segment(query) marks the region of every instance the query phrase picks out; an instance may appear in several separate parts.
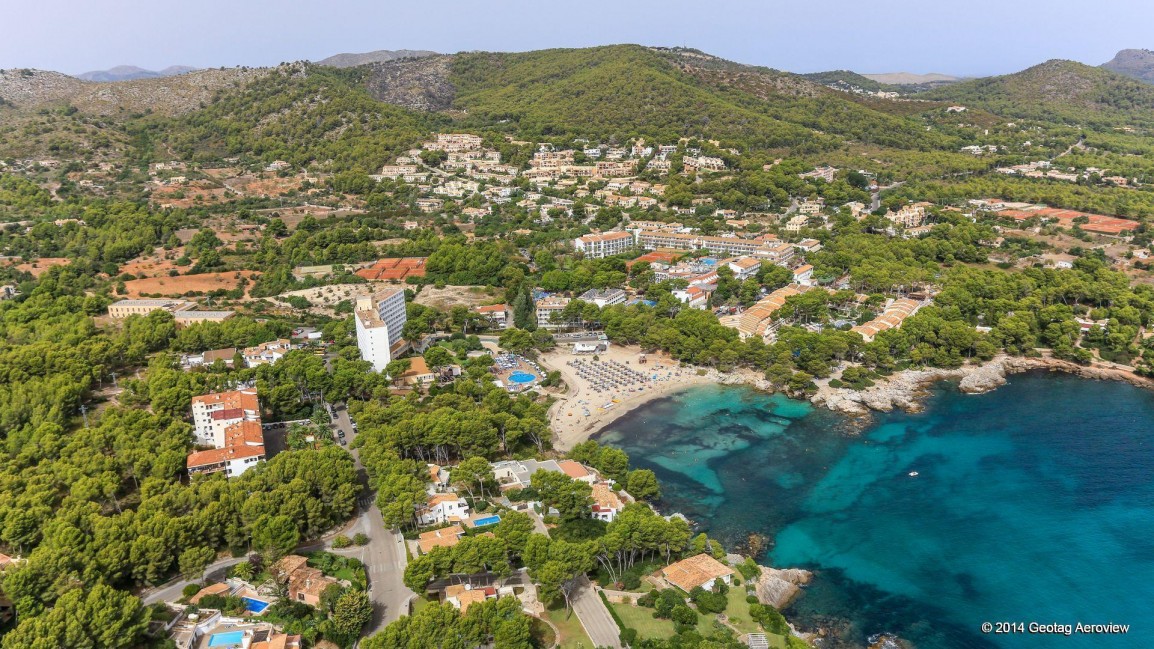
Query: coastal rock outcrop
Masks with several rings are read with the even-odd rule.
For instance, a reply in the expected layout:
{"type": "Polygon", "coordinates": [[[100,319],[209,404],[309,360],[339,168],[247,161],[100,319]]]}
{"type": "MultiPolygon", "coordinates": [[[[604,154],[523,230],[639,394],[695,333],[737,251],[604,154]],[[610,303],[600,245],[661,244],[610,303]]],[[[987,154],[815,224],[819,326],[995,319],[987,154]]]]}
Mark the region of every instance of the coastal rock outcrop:
{"type": "Polygon", "coordinates": [[[1007,382],[1006,375],[1006,364],[1002,361],[996,360],[989,363],[975,367],[964,375],[959,383],[959,389],[964,393],[977,394],[987,392],[1003,385],[1007,382]]]}
{"type": "Polygon", "coordinates": [[[813,576],[811,572],[800,569],[776,569],[760,565],[761,572],[756,585],[756,595],[762,603],[770,605],[778,609],[784,608],[799,592],[801,586],[809,583],[813,576]]]}

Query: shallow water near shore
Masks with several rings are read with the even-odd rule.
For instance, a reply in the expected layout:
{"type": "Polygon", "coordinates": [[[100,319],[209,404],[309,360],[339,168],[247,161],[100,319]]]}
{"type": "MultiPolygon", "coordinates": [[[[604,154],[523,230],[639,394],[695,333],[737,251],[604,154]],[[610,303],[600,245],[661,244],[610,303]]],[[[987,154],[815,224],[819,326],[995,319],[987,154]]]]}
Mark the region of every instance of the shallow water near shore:
{"type": "Polygon", "coordinates": [[[771,543],[761,560],[779,567],[807,567],[818,577],[786,614],[805,628],[825,627],[838,633],[825,647],[864,646],[868,635],[895,632],[922,649],[1052,647],[1154,647],[1154,394],[1122,383],[1091,381],[1063,375],[1031,373],[1012,377],[1009,385],[984,395],[963,395],[944,383],[933,390],[923,413],[879,413],[864,429],[844,417],[799,402],[738,387],[697,387],[648,404],[613,423],[597,439],[627,450],[635,465],[656,471],[665,491],[663,511],[681,511],[714,536],[736,546],[753,533],[765,535],[771,543]],[[1127,635],[986,634],[982,622],[1129,624],[1127,635]]]}

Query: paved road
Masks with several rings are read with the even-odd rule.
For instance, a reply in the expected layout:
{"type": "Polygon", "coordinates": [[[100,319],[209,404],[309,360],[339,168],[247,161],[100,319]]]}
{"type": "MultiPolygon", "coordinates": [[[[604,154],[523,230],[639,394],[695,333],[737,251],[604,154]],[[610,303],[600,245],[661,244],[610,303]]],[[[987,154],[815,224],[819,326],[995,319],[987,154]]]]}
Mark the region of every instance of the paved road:
{"type": "MultiPolygon", "coordinates": [[[[369,592],[374,614],[371,624],[365,631],[366,636],[375,633],[391,622],[408,614],[408,601],[415,595],[403,584],[403,574],[407,561],[403,537],[395,531],[386,528],[375,502],[375,493],[369,492],[367,475],[360,462],[358,450],[350,449],[361,481],[365,488],[358,500],[358,509],[361,513],[354,525],[346,531],[349,536],[363,531],[370,539],[366,546],[332,550],[331,540],[317,540],[298,547],[297,551],[306,552],[324,549],[359,559],[365,564],[369,583],[369,592]]],[[[181,579],[144,593],[143,600],[146,605],[164,601],[175,601],[181,598],[183,588],[192,581],[181,579]]],[[[212,563],[206,570],[203,579],[197,581],[223,581],[229,568],[244,561],[247,557],[229,558],[212,563]]],[[[333,408],[336,416],[334,424],[345,433],[345,439],[350,445],[356,435],[344,405],[333,408]]]]}
{"type": "MultiPolygon", "coordinates": [[[[359,450],[349,449],[365,489],[358,503],[361,515],[352,533],[360,531],[366,534],[371,541],[355,555],[365,564],[369,581],[369,592],[374,611],[373,620],[364,635],[371,635],[390,623],[408,614],[408,602],[415,594],[403,584],[403,575],[407,562],[403,537],[397,532],[386,528],[375,502],[375,493],[369,490],[367,475],[359,459],[359,450]]],[[[335,423],[338,429],[345,432],[345,440],[351,445],[356,436],[346,409],[342,404],[334,407],[335,423]]]]}
{"type": "Polygon", "coordinates": [[[571,598],[572,606],[586,632],[596,647],[611,647],[615,649],[620,649],[621,645],[619,639],[620,631],[604,603],[587,577],[582,576],[574,593],[571,598]]]}
{"type": "MultiPolygon", "coordinates": [[[[156,588],[145,593],[142,599],[145,606],[162,602],[179,600],[183,596],[182,589],[193,581],[181,579],[156,588]]],[[[247,556],[242,557],[231,557],[219,560],[211,564],[205,571],[203,578],[195,583],[201,583],[208,581],[218,582],[223,581],[229,568],[247,560],[247,556]]]]}
{"type": "MultiPolygon", "coordinates": [[[[587,577],[582,575],[575,590],[570,599],[573,610],[590,639],[596,647],[609,647],[615,649],[622,649],[619,639],[620,630],[603,601],[587,577]]],[[[548,536],[548,531],[539,515],[535,512],[529,511],[530,517],[534,522],[535,530],[548,536]]]]}

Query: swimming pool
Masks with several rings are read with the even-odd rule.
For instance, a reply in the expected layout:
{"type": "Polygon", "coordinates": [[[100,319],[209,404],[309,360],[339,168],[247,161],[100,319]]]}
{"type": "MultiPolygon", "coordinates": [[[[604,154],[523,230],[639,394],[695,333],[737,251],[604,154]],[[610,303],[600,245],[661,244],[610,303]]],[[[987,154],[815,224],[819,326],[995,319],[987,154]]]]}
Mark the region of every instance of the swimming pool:
{"type": "Polygon", "coordinates": [[[247,597],[240,598],[245,602],[246,610],[251,613],[256,614],[262,613],[270,604],[267,602],[247,597]]]}
{"type": "Polygon", "coordinates": [[[530,373],[518,370],[512,373],[508,378],[509,382],[517,384],[526,384],[535,381],[537,377],[530,373]]]}
{"type": "Polygon", "coordinates": [[[212,635],[209,640],[209,647],[240,647],[243,643],[244,635],[243,631],[233,631],[235,632],[221,633],[212,635]]]}
{"type": "Polygon", "coordinates": [[[483,518],[474,520],[474,526],[479,527],[496,524],[501,520],[499,515],[494,515],[483,518]]]}

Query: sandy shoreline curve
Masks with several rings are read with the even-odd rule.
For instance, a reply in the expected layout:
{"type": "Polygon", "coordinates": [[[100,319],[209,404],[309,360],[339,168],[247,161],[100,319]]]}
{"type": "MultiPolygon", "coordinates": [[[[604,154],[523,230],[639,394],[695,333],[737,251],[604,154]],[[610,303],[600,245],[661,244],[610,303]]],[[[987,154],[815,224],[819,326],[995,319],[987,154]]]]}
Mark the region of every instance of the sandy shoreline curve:
{"type": "MultiPolygon", "coordinates": [[[[592,355],[578,356],[559,350],[542,355],[540,359],[548,368],[560,371],[567,387],[566,393],[556,395],[549,414],[556,450],[566,451],[602,430],[624,415],[647,403],[696,386],[715,384],[726,385],[743,385],[769,393],[778,392],[759,373],[746,368],[725,372],[682,364],[662,352],[646,354],[646,363],[640,366],[641,349],[633,346],[614,346],[598,356],[600,362],[613,361],[660,378],[647,382],[643,389],[632,391],[625,389],[598,393],[567,362],[579,358],[592,362],[592,355]]],[[[1068,373],[1087,379],[1124,381],[1136,386],[1154,390],[1154,380],[1139,376],[1128,367],[1102,361],[1086,366],[1044,355],[1037,357],[1015,357],[1000,355],[987,362],[950,369],[931,368],[901,371],[875,381],[875,386],[862,390],[829,387],[829,379],[817,380],[818,390],[807,399],[817,406],[851,416],[866,416],[873,412],[887,412],[897,409],[913,412],[921,410],[933,384],[946,380],[957,380],[960,392],[980,394],[1004,385],[1011,374],[1040,370],[1068,373]]]]}

